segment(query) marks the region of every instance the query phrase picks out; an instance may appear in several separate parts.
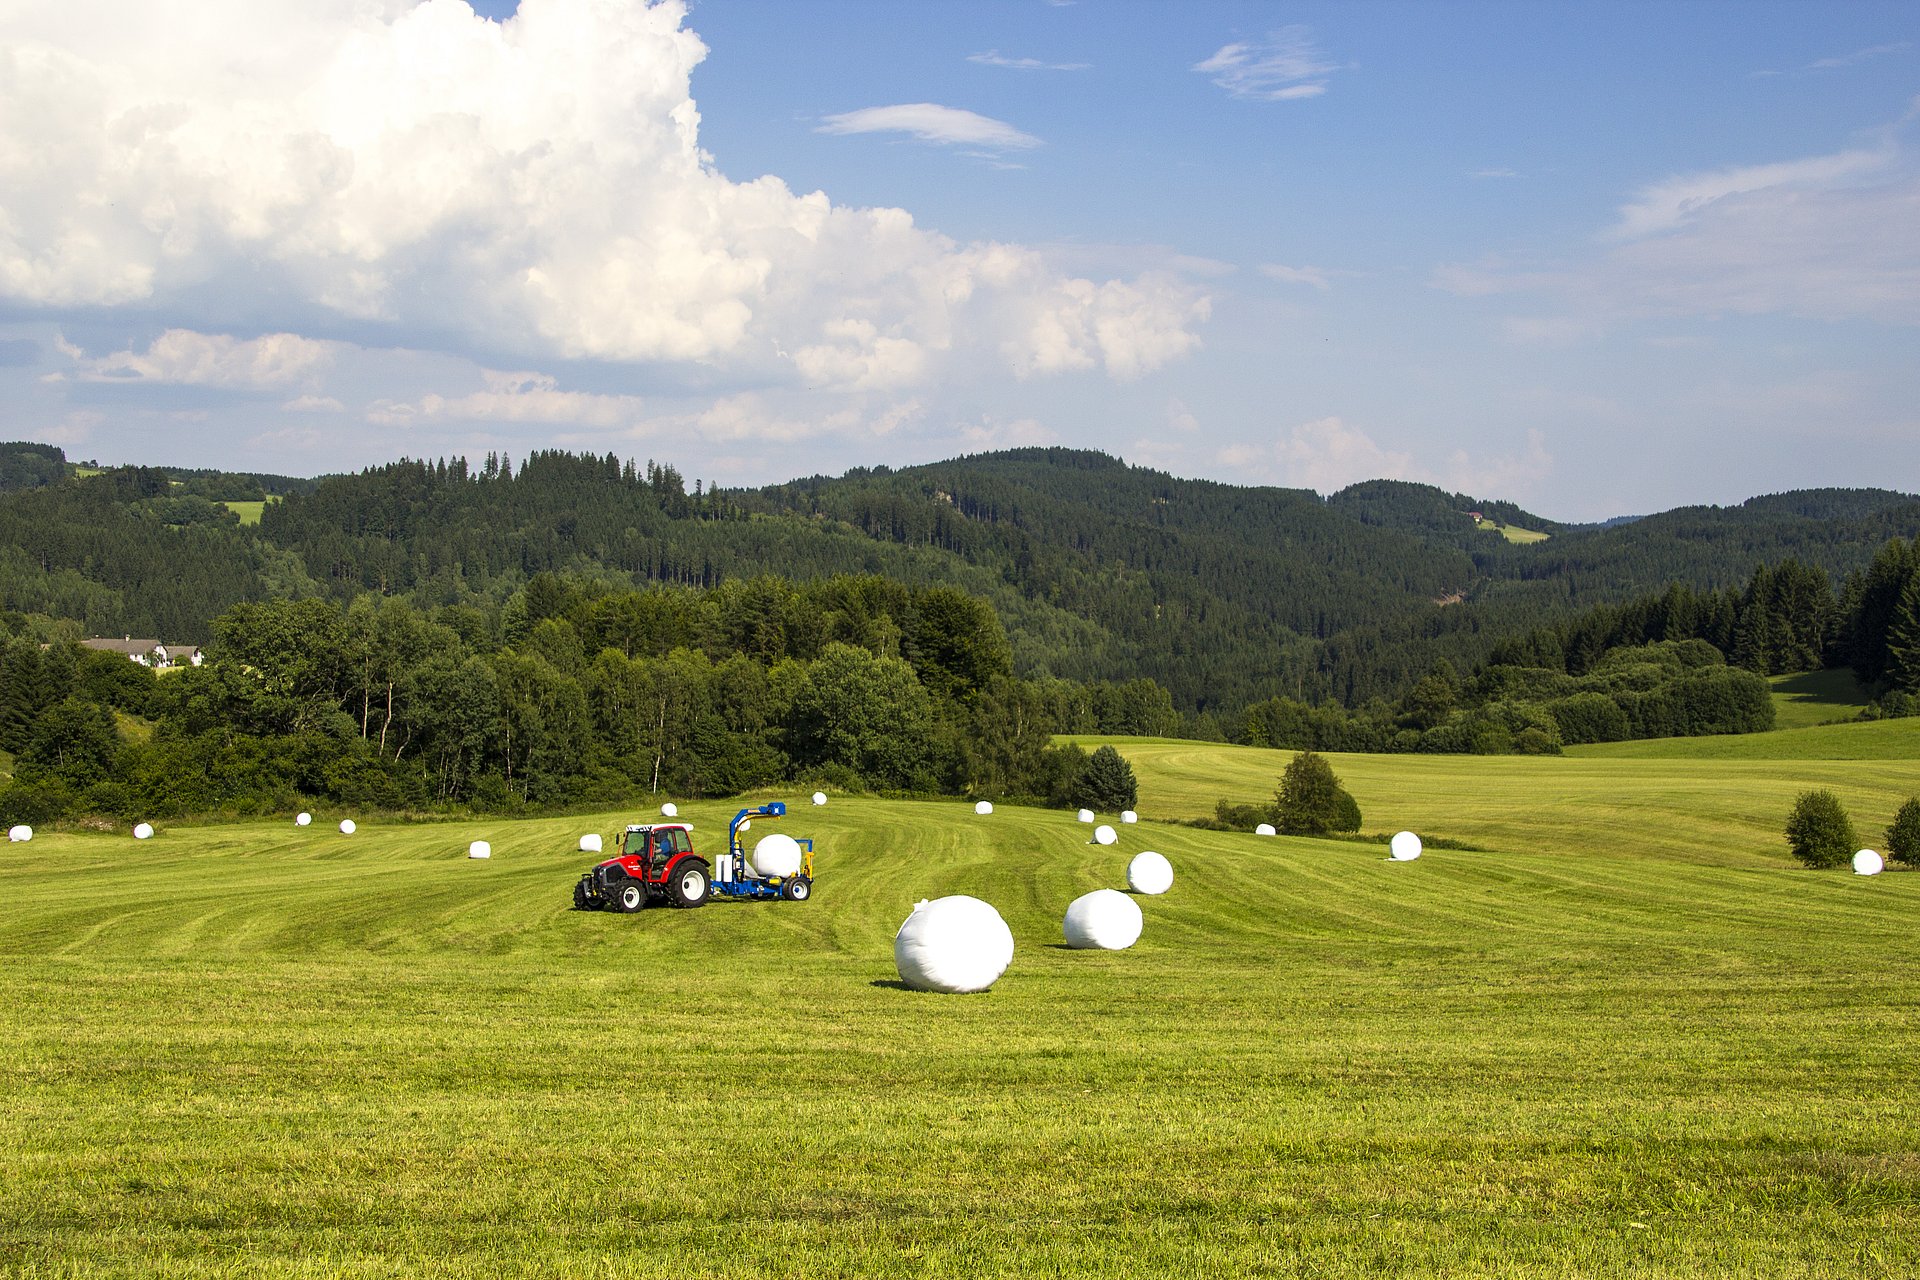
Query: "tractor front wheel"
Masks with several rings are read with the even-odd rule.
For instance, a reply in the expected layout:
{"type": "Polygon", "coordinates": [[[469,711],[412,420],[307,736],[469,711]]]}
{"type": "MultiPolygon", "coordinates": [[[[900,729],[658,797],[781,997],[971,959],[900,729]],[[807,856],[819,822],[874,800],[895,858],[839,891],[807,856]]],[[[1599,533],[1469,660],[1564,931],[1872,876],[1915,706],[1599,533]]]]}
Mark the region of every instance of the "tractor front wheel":
{"type": "Polygon", "coordinates": [[[672,873],[668,888],[669,896],[675,906],[685,908],[699,907],[705,903],[710,894],[711,880],[707,864],[695,858],[683,863],[672,873]]]}
{"type": "Polygon", "coordinates": [[[647,906],[648,894],[645,885],[636,880],[629,879],[619,883],[612,893],[615,910],[621,913],[633,913],[641,911],[647,906]]]}
{"type": "Polygon", "coordinates": [[[590,910],[593,904],[588,892],[588,881],[584,878],[576,883],[573,894],[574,906],[576,910],[590,910]]]}
{"type": "Polygon", "coordinates": [[[781,895],[784,899],[792,901],[804,901],[811,897],[811,883],[809,878],[804,875],[796,875],[786,879],[781,886],[781,895]]]}

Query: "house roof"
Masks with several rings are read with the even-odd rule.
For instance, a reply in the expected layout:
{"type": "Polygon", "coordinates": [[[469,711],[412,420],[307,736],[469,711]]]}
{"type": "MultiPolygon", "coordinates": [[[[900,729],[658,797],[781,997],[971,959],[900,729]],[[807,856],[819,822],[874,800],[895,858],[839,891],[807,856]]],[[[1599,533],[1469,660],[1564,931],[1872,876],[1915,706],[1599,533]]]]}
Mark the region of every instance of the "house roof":
{"type": "Polygon", "coordinates": [[[103,638],[89,638],[80,642],[83,647],[129,655],[147,655],[163,644],[159,639],[128,638],[119,639],[103,638]]]}

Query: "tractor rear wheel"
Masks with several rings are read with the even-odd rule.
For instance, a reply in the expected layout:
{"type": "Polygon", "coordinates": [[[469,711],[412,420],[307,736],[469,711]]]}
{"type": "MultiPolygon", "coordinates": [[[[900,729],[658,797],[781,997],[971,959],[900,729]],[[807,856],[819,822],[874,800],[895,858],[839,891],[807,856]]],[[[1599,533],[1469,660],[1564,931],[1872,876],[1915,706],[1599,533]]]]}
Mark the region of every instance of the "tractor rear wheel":
{"type": "Polygon", "coordinates": [[[804,875],[796,875],[786,879],[781,886],[781,898],[792,901],[804,901],[811,897],[811,883],[809,878],[804,875]]]}
{"type": "Polygon", "coordinates": [[[710,872],[706,863],[698,859],[691,859],[680,864],[673,872],[668,887],[668,894],[674,906],[685,908],[691,908],[703,905],[710,894],[711,884],[710,872]]]}
{"type": "Polygon", "coordinates": [[[611,893],[615,910],[621,913],[634,913],[642,910],[648,905],[648,893],[645,885],[638,880],[628,879],[618,883],[611,893]]]}

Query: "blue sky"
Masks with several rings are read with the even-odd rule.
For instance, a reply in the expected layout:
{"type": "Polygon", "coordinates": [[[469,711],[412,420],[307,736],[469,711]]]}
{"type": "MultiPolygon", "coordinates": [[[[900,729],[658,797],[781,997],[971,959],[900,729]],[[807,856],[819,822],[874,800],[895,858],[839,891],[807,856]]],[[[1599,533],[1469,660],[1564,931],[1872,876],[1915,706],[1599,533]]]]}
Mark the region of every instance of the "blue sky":
{"type": "Polygon", "coordinates": [[[684,473],[734,485],[1037,442],[1097,447],[1187,475],[1330,490],[1377,475],[1417,479],[1579,520],[1822,484],[1920,488],[1920,107],[1920,15],[1911,4],[1610,4],[706,3],[649,7],[624,0],[526,0],[525,5],[287,0],[139,6],[80,2],[53,13],[0,3],[0,45],[29,70],[0,90],[0,123],[41,145],[0,155],[0,434],[61,442],[72,456],[316,473],[413,456],[561,447],[673,461],[684,473]]]}

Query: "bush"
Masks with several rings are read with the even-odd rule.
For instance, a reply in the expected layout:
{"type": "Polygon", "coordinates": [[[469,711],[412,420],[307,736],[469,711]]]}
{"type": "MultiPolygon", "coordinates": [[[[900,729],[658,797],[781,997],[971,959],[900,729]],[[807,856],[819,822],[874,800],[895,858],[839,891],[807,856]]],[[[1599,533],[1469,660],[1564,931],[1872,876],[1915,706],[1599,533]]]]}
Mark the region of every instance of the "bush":
{"type": "Polygon", "coordinates": [[[1787,821],[1785,834],[1795,857],[1810,867],[1835,867],[1847,864],[1857,846],[1854,828],[1838,798],[1828,789],[1815,789],[1801,794],[1794,804],[1787,821]]]}
{"type": "Polygon", "coordinates": [[[1889,855],[1893,859],[1907,865],[1920,867],[1920,797],[1911,798],[1902,805],[1886,832],[1885,841],[1889,855]]]}

